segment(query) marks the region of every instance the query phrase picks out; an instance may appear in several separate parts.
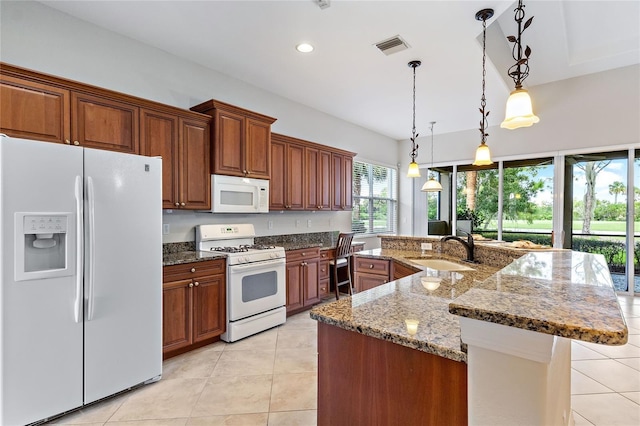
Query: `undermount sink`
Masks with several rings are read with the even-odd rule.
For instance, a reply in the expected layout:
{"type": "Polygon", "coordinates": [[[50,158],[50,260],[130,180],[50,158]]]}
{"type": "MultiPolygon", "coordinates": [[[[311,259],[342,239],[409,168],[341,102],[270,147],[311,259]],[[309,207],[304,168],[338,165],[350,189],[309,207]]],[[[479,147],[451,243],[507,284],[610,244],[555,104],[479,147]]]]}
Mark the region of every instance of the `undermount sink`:
{"type": "Polygon", "coordinates": [[[441,259],[434,259],[411,259],[411,261],[417,264],[427,267],[431,269],[443,271],[470,271],[474,270],[473,268],[457,263],[441,259]]]}

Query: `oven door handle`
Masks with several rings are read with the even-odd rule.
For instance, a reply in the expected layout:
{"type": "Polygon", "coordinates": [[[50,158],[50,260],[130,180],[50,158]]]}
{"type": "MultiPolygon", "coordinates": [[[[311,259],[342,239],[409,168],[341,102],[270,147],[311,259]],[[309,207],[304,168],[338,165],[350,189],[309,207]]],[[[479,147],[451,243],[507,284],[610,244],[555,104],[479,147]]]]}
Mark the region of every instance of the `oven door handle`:
{"type": "Polygon", "coordinates": [[[279,259],[276,259],[264,261],[255,262],[246,264],[232,265],[229,266],[229,270],[230,274],[239,273],[252,270],[263,269],[266,267],[277,265],[285,265],[285,261],[284,257],[279,259]]]}

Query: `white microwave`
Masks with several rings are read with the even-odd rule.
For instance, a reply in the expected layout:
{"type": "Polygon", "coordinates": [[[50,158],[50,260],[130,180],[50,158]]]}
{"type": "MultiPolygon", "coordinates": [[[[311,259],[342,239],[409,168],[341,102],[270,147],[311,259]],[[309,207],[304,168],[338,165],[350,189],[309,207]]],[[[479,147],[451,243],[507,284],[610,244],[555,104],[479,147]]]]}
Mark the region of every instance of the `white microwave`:
{"type": "Polygon", "coordinates": [[[247,178],[221,175],[211,175],[212,206],[211,213],[267,213],[269,210],[269,181],[264,179],[247,178]]]}

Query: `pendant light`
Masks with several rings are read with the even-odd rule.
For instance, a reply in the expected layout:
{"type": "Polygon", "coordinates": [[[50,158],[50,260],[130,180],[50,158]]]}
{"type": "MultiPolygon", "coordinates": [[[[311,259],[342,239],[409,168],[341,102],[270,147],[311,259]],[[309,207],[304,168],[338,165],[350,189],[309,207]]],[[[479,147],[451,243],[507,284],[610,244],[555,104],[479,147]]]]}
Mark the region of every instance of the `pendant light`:
{"type": "Polygon", "coordinates": [[[528,19],[522,28],[522,23],[525,15],[523,1],[519,0],[518,6],[515,10],[515,20],[518,25],[518,34],[517,38],[513,36],[507,36],[508,41],[514,43],[512,50],[512,55],[516,63],[509,68],[508,75],[514,80],[515,88],[511,93],[507,101],[505,119],[501,124],[501,128],[514,129],[522,127],[529,127],[539,122],[539,118],[533,113],[531,99],[526,89],[522,88],[522,82],[526,79],[529,74],[529,67],[528,62],[531,52],[530,48],[527,44],[523,53],[521,42],[522,33],[531,25],[533,18],[528,19]]]}
{"type": "Polygon", "coordinates": [[[434,144],[433,137],[434,133],[433,129],[436,122],[432,121],[430,126],[431,132],[431,167],[429,170],[429,178],[422,187],[420,191],[429,192],[438,192],[443,190],[442,185],[435,178],[432,171],[433,167],[434,153],[433,155],[434,149],[434,144]]]}
{"type": "Polygon", "coordinates": [[[482,79],[482,89],[481,106],[478,110],[481,112],[482,118],[480,122],[481,143],[477,148],[473,165],[478,166],[489,165],[493,163],[488,145],[486,145],[486,138],[488,135],[486,131],[488,127],[488,116],[491,111],[486,111],[485,84],[486,74],[486,20],[491,18],[494,13],[493,9],[483,9],[476,13],[475,18],[483,22],[483,40],[482,79]]]}
{"type": "Polygon", "coordinates": [[[410,154],[411,160],[408,170],[407,177],[412,178],[421,177],[419,167],[415,160],[417,154],[418,146],[415,142],[418,136],[416,132],[415,117],[415,110],[416,86],[415,84],[416,68],[421,65],[421,61],[417,60],[413,60],[408,63],[409,67],[413,68],[413,121],[411,143],[412,141],[412,149],[410,154]]]}

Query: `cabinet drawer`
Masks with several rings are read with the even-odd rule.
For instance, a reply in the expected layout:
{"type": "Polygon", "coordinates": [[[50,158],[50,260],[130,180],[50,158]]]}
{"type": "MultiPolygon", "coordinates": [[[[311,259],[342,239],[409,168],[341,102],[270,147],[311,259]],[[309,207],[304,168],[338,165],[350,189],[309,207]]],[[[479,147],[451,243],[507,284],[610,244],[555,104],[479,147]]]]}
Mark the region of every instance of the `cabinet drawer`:
{"type": "Polygon", "coordinates": [[[324,249],[320,251],[320,260],[322,261],[327,260],[327,261],[331,260],[335,258],[335,249],[324,249]]]}
{"type": "Polygon", "coordinates": [[[329,279],[329,261],[327,260],[325,261],[320,261],[319,266],[319,279],[321,280],[325,279],[329,279]]]}
{"type": "Polygon", "coordinates": [[[176,265],[165,266],[163,269],[163,282],[173,281],[179,279],[186,279],[210,275],[226,274],[226,263],[224,258],[220,259],[176,265]]]}
{"type": "Polygon", "coordinates": [[[330,283],[329,279],[321,279],[319,282],[319,297],[322,298],[328,296],[330,288],[330,283]]]}
{"type": "Polygon", "coordinates": [[[374,259],[366,258],[355,256],[355,266],[354,268],[355,272],[364,272],[369,274],[373,274],[389,276],[390,268],[390,261],[381,259],[374,259]]]}
{"type": "Polygon", "coordinates": [[[292,262],[305,261],[305,260],[316,259],[320,257],[320,247],[313,247],[309,248],[289,251],[286,252],[286,263],[292,262]]]}

